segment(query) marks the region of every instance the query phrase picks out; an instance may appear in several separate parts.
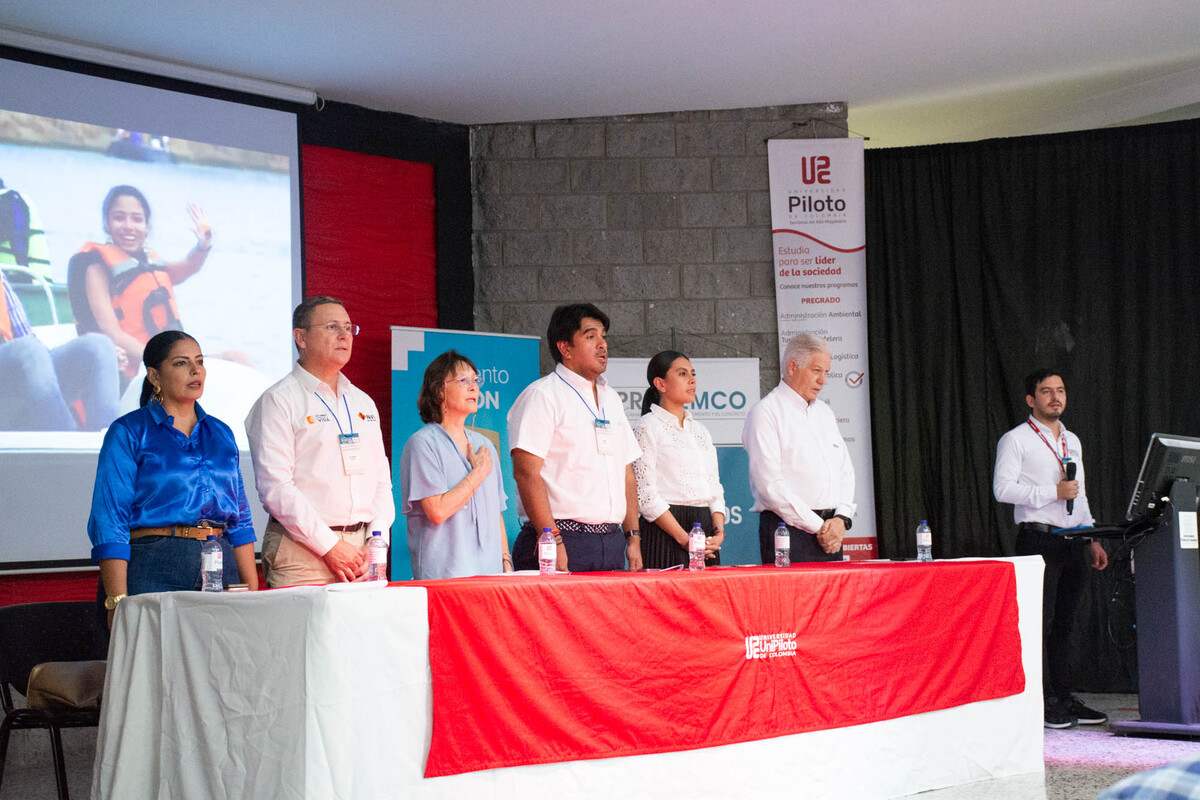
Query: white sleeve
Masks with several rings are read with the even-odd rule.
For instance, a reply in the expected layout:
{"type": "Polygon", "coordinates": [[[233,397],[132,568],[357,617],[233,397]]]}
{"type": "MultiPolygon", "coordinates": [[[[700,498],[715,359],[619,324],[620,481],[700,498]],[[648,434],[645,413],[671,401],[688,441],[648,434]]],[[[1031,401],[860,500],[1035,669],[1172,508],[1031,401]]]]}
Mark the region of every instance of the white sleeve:
{"type": "Polygon", "coordinates": [[[711,513],[720,513],[728,519],[728,512],[725,503],[724,492],[719,476],[717,451],[712,441],[711,435],[706,429],[702,429],[705,446],[706,472],[710,494],[709,509],[711,513]]]}
{"type": "Polygon", "coordinates": [[[1075,501],[1074,512],[1071,516],[1070,521],[1071,525],[1094,525],[1095,523],[1086,494],[1085,477],[1081,443],[1078,447],[1079,457],[1077,461],[1078,465],[1076,478],[1079,491],[1075,501]]]}
{"type": "MultiPolygon", "coordinates": [[[[376,489],[372,505],[373,516],[368,533],[378,530],[390,545],[390,529],[395,519],[395,507],[390,465],[383,442],[381,429],[377,428],[378,436],[373,438],[372,448],[374,452],[373,462],[376,473],[376,489]]],[[[376,418],[380,416],[372,400],[370,407],[376,418]]]]}
{"type": "Polygon", "coordinates": [[[555,426],[555,414],[552,402],[545,392],[536,385],[530,385],[518,397],[507,416],[510,450],[517,449],[523,450],[543,460],[549,452],[552,443],[555,426]]]}
{"type": "Polygon", "coordinates": [[[633,464],[633,470],[636,481],[639,511],[642,517],[652,522],[669,510],[669,504],[660,496],[657,486],[657,463],[658,449],[653,439],[653,433],[649,430],[651,425],[644,421],[634,433],[641,450],[640,456],[633,464]]]}
{"type": "Polygon", "coordinates": [[[340,539],[325,523],[320,514],[294,484],[295,459],[295,437],[291,425],[292,416],[284,401],[272,392],[267,392],[257,401],[245,421],[258,494],[263,505],[270,515],[280,522],[292,538],[319,556],[328,552],[340,539]]]}
{"type": "Polygon", "coordinates": [[[788,525],[814,534],[824,522],[812,509],[790,497],[782,467],[782,450],[777,420],[760,402],[750,412],[743,431],[743,443],[747,451],[752,491],[759,505],[776,512],[788,525]]]}
{"type": "Polygon", "coordinates": [[[848,447],[837,426],[836,418],[831,414],[830,424],[834,426],[842,451],[842,459],[839,467],[837,499],[835,506],[835,514],[843,515],[853,520],[858,509],[855,501],[856,479],[848,447]]]}
{"type": "Polygon", "coordinates": [[[994,497],[999,502],[1039,509],[1057,500],[1057,490],[1056,485],[1040,486],[1021,481],[1023,452],[1020,442],[1010,432],[1001,437],[997,447],[997,455],[994,469],[993,486],[994,497]]]}

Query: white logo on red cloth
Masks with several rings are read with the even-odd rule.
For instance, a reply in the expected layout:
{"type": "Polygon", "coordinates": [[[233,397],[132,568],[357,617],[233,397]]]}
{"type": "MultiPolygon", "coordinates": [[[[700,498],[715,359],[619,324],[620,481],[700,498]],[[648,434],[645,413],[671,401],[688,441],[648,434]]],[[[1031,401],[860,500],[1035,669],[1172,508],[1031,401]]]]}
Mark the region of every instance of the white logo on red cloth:
{"type": "Polygon", "coordinates": [[[795,632],[785,632],[781,633],[751,635],[745,636],[745,660],[752,660],[783,657],[792,657],[796,655],[797,645],[795,632]]]}

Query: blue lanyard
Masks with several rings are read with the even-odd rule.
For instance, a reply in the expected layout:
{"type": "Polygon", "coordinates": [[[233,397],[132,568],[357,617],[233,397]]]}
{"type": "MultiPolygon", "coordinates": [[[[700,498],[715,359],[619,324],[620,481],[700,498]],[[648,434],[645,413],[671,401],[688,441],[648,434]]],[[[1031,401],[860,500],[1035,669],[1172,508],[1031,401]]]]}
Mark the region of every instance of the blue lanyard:
{"type": "MultiPolygon", "coordinates": [[[[572,390],[580,400],[583,405],[594,418],[596,427],[606,427],[609,423],[606,417],[603,417],[592,411],[591,406],[589,406],[584,398],[572,384],[565,380],[562,376],[555,372],[555,376],[572,390]]],[[[598,411],[600,409],[598,400],[598,411]]]]}
{"type": "MultiPolygon", "coordinates": [[[[318,393],[314,391],[314,395],[326,408],[332,416],[337,424],[339,429],[339,434],[345,435],[344,430],[335,412],[329,405],[318,393]]],[[[348,423],[350,427],[350,433],[354,435],[352,416],[348,406],[345,394],[343,394],[342,398],[347,415],[348,423]]]]}

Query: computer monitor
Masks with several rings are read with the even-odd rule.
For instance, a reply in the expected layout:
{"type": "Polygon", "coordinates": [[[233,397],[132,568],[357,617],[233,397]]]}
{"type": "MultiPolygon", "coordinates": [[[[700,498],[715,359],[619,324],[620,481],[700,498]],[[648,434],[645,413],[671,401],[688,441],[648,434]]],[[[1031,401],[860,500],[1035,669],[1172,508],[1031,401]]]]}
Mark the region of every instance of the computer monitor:
{"type": "Polygon", "coordinates": [[[1183,479],[1200,488],[1200,438],[1177,435],[1153,433],[1149,442],[1127,511],[1127,519],[1132,520],[1148,511],[1149,506],[1169,494],[1172,484],[1177,480],[1183,479]]]}

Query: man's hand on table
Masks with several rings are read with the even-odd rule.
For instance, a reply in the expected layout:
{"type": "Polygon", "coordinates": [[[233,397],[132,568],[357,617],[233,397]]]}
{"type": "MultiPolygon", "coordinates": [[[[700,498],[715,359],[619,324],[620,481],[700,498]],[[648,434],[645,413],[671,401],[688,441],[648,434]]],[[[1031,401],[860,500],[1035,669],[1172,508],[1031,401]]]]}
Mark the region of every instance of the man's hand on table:
{"type": "Polygon", "coordinates": [[[628,540],[626,551],[628,562],[628,570],[636,572],[643,570],[643,560],[640,545],[640,536],[631,536],[628,540]]]}
{"type": "Polygon", "coordinates": [[[833,517],[824,522],[816,534],[817,542],[825,553],[830,554],[836,553],[842,547],[842,541],[845,535],[845,523],[840,517],[833,517]]]}
{"type": "Polygon", "coordinates": [[[337,582],[350,582],[366,573],[366,559],[364,550],[340,540],[323,557],[324,562],[337,582]]]}

